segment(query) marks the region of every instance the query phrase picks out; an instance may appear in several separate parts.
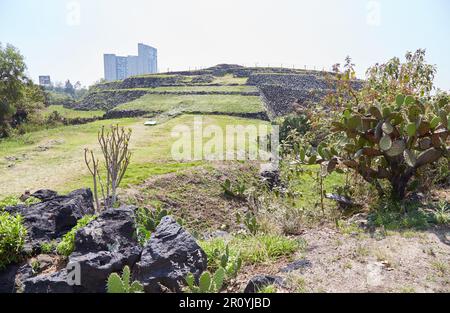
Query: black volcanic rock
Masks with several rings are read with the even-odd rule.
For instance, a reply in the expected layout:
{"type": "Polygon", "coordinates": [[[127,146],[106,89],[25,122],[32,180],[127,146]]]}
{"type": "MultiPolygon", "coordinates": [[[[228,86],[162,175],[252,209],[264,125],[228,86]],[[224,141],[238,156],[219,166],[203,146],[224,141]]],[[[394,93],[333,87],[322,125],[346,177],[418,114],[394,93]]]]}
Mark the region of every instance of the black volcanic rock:
{"type": "Polygon", "coordinates": [[[181,290],[180,284],[183,283],[186,276],[189,272],[193,273],[196,280],[207,267],[207,258],[205,253],[198,245],[193,237],[170,217],[166,216],[161,221],[156,230],[142,252],[141,260],[136,264],[134,274],[135,278],[143,283],[146,292],[160,292],[162,285],[173,291],[180,292],[181,290]]]}

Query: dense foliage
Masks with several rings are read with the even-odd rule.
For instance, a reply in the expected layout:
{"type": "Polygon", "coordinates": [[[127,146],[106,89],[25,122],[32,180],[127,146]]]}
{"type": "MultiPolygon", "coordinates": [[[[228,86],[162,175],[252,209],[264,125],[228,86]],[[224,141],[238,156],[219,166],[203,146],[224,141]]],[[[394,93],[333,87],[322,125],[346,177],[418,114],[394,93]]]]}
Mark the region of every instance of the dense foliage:
{"type": "Polygon", "coordinates": [[[43,90],[32,82],[25,74],[26,66],[23,57],[17,49],[9,44],[5,48],[0,44],[0,137],[4,137],[8,136],[12,133],[13,128],[17,128],[25,122],[40,119],[39,110],[43,108],[45,99],[43,90]]]}
{"type": "Polygon", "coordinates": [[[96,216],[88,215],[84,216],[84,217],[77,221],[77,225],[72,228],[69,232],[64,235],[61,241],[57,246],[57,250],[58,254],[62,255],[67,257],[68,256],[72,253],[75,247],[75,238],[76,232],[80,229],[84,227],[96,218],[96,216]]]}
{"type": "Polygon", "coordinates": [[[1,212],[0,215],[0,270],[9,264],[20,260],[21,256],[22,249],[24,244],[27,232],[25,227],[23,226],[22,219],[21,215],[12,215],[6,212],[1,212]]]}
{"type": "Polygon", "coordinates": [[[376,187],[381,195],[386,194],[379,180],[388,181],[393,198],[403,199],[408,189],[413,189],[423,178],[419,169],[429,164],[433,164],[441,158],[449,158],[448,145],[450,103],[448,95],[442,93],[432,96],[433,80],[436,71],[434,67],[425,63],[425,50],[419,50],[414,53],[406,53],[406,63],[401,63],[398,58],[393,58],[385,64],[372,66],[367,72],[368,78],[363,88],[357,90],[351,82],[354,77],[353,65],[348,57],[342,73],[337,65],[337,86],[334,96],[327,98],[328,104],[333,103],[337,105],[331,124],[331,134],[316,147],[305,149],[301,147],[297,150],[299,161],[311,164],[319,163],[326,165],[328,172],[338,169],[349,168],[359,174],[362,178],[376,187]]]}

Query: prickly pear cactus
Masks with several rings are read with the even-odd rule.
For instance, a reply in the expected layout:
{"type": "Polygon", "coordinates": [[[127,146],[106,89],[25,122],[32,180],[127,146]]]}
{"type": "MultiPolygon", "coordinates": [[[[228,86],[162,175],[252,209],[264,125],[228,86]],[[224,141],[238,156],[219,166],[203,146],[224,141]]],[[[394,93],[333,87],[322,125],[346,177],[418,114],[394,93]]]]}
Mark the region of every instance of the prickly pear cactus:
{"type": "Polygon", "coordinates": [[[377,188],[381,188],[378,179],[386,179],[392,184],[392,196],[402,199],[405,195],[408,183],[420,167],[434,162],[443,157],[449,157],[449,149],[448,145],[450,122],[450,106],[448,97],[440,97],[433,99],[418,99],[412,96],[398,95],[394,103],[388,104],[374,104],[370,106],[361,105],[357,108],[345,110],[340,119],[332,124],[332,131],[336,133],[343,133],[344,137],[339,148],[319,145],[317,152],[307,156],[304,150],[299,152],[300,159],[304,162],[311,164],[327,162],[327,168],[330,172],[343,165],[356,171],[367,181],[375,184],[377,188]]]}
{"type": "Polygon", "coordinates": [[[113,273],[108,277],[107,286],[107,293],[141,293],[144,291],[142,286],[138,281],[134,281],[130,286],[131,275],[129,266],[125,266],[122,273],[122,278],[117,273],[113,273]]]}
{"type": "Polygon", "coordinates": [[[199,279],[198,285],[196,285],[194,277],[192,273],[188,273],[185,279],[187,284],[188,289],[187,290],[192,293],[215,293],[219,292],[222,288],[224,282],[225,276],[225,270],[221,267],[216,270],[216,272],[212,275],[210,272],[206,271],[202,273],[199,279]]]}

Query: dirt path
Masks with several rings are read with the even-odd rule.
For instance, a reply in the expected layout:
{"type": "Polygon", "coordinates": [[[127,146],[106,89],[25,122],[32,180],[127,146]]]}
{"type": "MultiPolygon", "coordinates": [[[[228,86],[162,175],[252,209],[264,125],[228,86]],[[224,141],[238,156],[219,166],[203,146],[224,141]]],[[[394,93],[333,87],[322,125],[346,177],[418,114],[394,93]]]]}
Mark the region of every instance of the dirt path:
{"type": "Polygon", "coordinates": [[[383,238],[375,238],[366,233],[350,235],[343,234],[330,227],[323,227],[307,230],[302,236],[308,243],[308,250],[296,258],[300,268],[283,274],[288,279],[290,291],[305,292],[450,292],[450,228],[430,230],[422,232],[393,233],[383,238]]]}

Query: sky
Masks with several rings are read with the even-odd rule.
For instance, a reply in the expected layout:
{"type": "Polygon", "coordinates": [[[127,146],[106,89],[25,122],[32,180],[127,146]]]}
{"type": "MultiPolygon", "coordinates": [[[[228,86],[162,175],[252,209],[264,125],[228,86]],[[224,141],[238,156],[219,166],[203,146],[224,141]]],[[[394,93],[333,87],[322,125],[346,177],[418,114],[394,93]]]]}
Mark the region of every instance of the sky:
{"type": "Polygon", "coordinates": [[[363,79],[366,69],[376,63],[382,63],[395,56],[403,58],[406,52],[422,48],[427,49],[427,61],[439,68],[434,85],[445,90],[450,90],[450,1],[445,0],[275,0],[93,0],[0,0],[0,42],[15,45],[24,55],[30,77],[37,81],[38,75],[50,75],[53,82],[66,80],[79,81],[84,85],[89,85],[103,77],[103,53],[114,53],[120,55],[136,55],[138,41],[158,48],[158,63],[160,72],[201,68],[223,63],[229,63],[250,66],[277,66],[315,69],[330,69],[333,64],[342,62],[347,55],[351,56],[356,66],[358,76],[363,79]]]}

